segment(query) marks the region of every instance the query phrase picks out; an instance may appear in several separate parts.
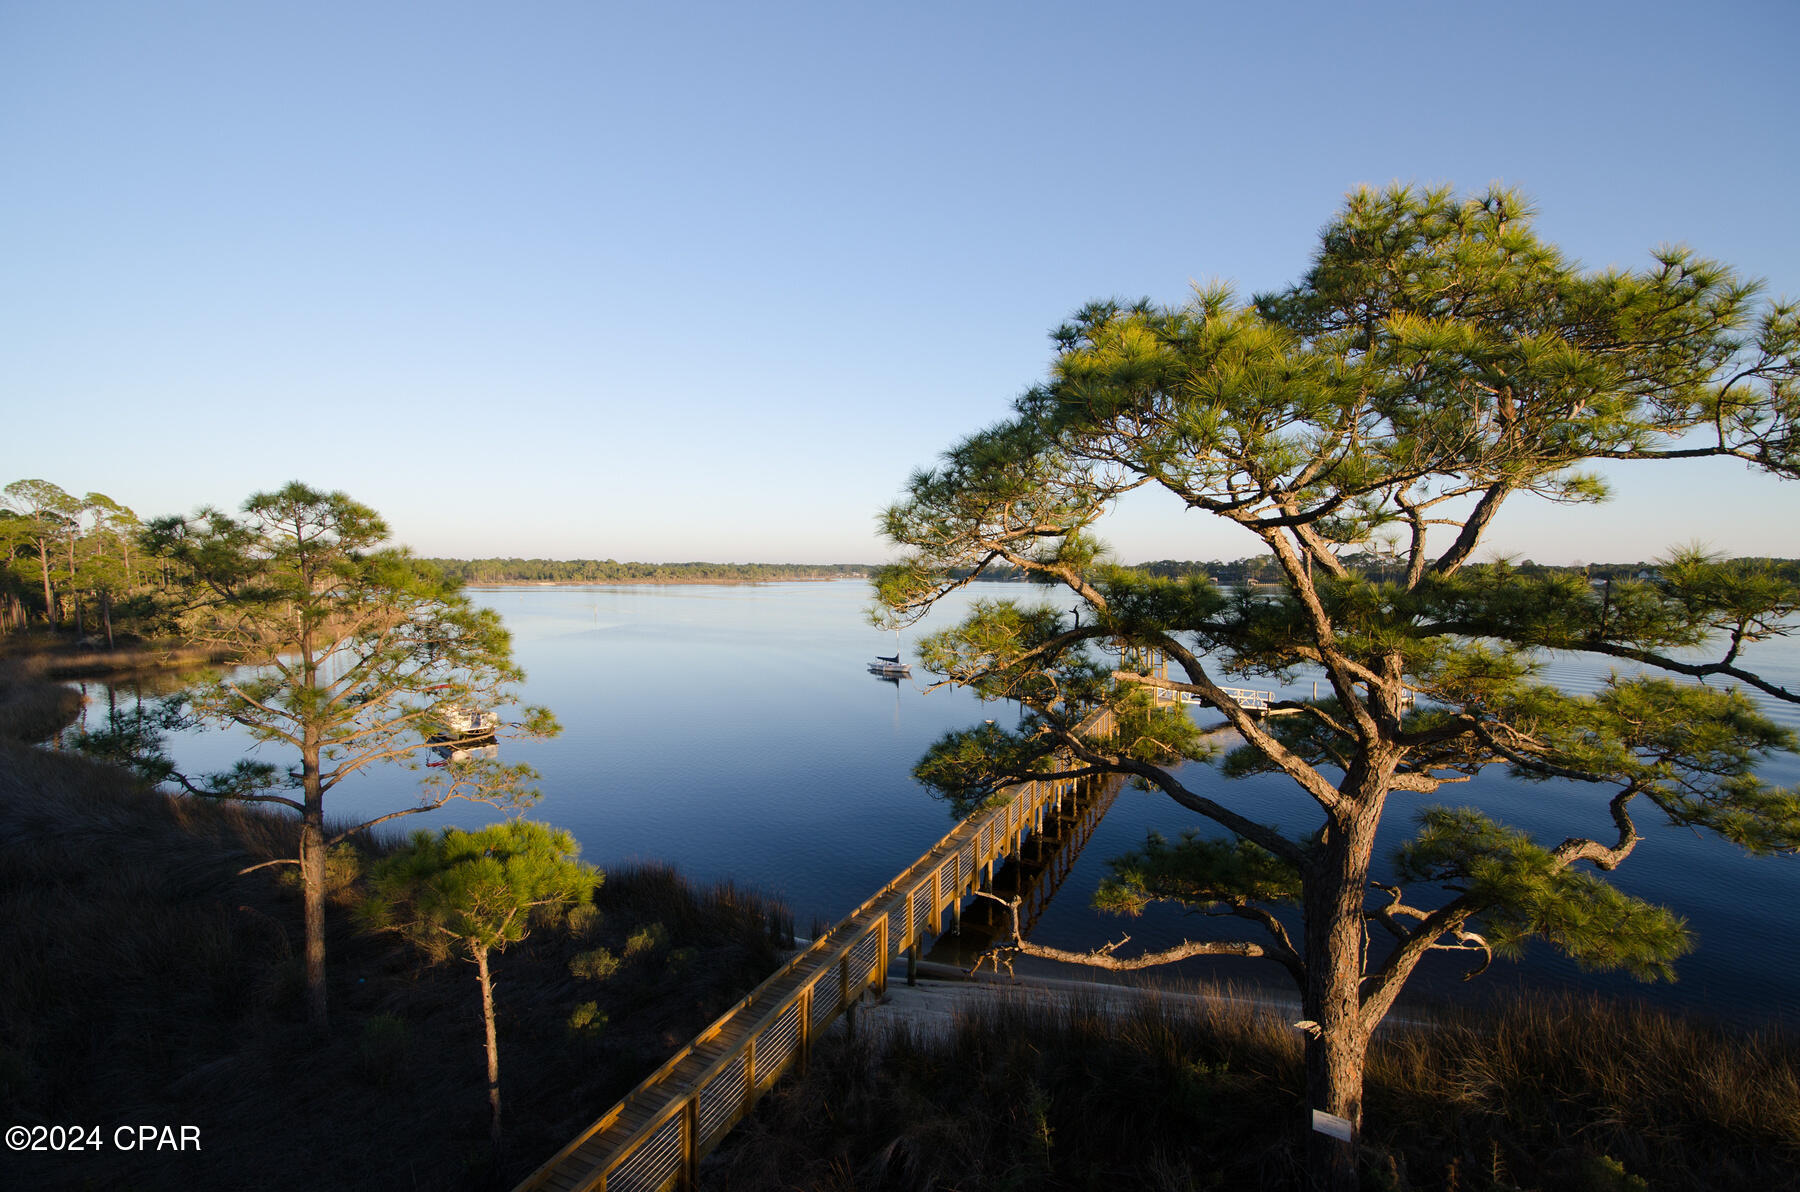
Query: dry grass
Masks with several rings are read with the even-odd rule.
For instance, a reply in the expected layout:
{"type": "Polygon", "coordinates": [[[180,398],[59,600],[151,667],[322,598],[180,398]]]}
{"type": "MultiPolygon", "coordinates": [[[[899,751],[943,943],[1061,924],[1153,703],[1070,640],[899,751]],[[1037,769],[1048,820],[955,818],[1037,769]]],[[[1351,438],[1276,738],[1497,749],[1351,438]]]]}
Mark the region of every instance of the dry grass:
{"type": "MultiPolygon", "coordinates": [[[[734,1189],[1217,1188],[1285,1189],[1304,1186],[1300,1046],[1287,1018],[1223,999],[1196,1006],[1152,1000],[1123,1016],[1095,1006],[1018,1003],[973,1012],[948,1039],[843,1040],[817,1050],[811,1075],[769,1099],[710,1164],[716,1186],[734,1189]]],[[[1653,1011],[1583,999],[1542,998],[1393,1032],[1377,1043],[1369,1067],[1363,1160],[1369,1188],[1602,1190],[1655,1189],[1780,1189],[1800,1186],[1800,1042],[1783,1035],[1734,1033],[1653,1011]]]]}
{"type": "Polygon", "coordinates": [[[333,1036],[319,1042],[303,1026],[298,896],[280,868],[239,875],[245,864],[293,853],[295,830],[291,818],[151,793],[118,771],[77,758],[0,742],[0,1017],[0,1115],[10,1124],[171,1124],[201,1127],[201,1154],[9,1155],[0,1183],[10,1187],[176,1189],[294,1188],[489,1188],[521,1177],[777,964],[768,903],[729,889],[695,890],[664,868],[639,867],[613,872],[575,928],[544,928],[496,961],[508,1151],[498,1172],[488,1152],[478,990],[467,964],[427,965],[395,937],[359,935],[346,904],[355,896],[362,855],[339,858],[344,881],[328,917],[333,1036]],[[603,981],[574,976],[571,960],[600,948],[623,957],[603,981]],[[623,958],[634,936],[649,943],[623,958]]]}
{"type": "Polygon", "coordinates": [[[1068,1003],[997,1000],[962,1015],[949,1039],[903,1033],[849,1040],[840,1035],[816,1049],[811,1073],[765,1102],[710,1164],[716,1186],[737,1189],[1116,1188],[1153,1189],[1290,1187],[1299,1177],[1277,1122],[1297,1117],[1300,1051],[1287,1022],[1236,999],[1193,1005],[1147,999],[1125,1013],[1078,999],[1068,1003]]]}
{"type": "Polygon", "coordinates": [[[1456,1164],[1463,1174],[1480,1167],[1497,1185],[1509,1179],[1530,1187],[1579,1188],[1605,1155],[1660,1189],[1785,1188],[1800,1186],[1800,1040],[1782,1031],[1727,1029],[1644,1006],[1575,996],[1542,996],[1507,1001],[1487,1012],[1442,1015],[1431,1028],[1397,1033],[1372,1055],[1368,1113],[1386,1150],[1412,1158],[1412,1170],[1431,1188],[1456,1164]]]}

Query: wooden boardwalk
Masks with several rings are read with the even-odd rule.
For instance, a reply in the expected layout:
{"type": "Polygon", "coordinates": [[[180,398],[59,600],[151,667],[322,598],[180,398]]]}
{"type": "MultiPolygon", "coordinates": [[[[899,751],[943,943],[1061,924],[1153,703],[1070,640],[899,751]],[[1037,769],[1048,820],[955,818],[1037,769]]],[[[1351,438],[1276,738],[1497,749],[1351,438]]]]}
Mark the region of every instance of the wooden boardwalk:
{"type": "MultiPolygon", "coordinates": [[[[806,1063],[812,1040],[840,1015],[851,1014],[865,993],[885,991],[891,959],[902,953],[915,957],[926,936],[940,932],[945,911],[960,915],[961,903],[984,877],[990,885],[995,864],[1014,853],[1075,788],[1072,780],[1036,780],[1013,786],[1005,802],[970,815],[909,868],[687,1044],[626,1097],[532,1173],[514,1192],[652,1192],[697,1186],[697,1166],[783,1073],[806,1063]]],[[[1082,725],[1084,734],[1102,738],[1113,733],[1112,713],[1103,710],[1082,725]]]]}

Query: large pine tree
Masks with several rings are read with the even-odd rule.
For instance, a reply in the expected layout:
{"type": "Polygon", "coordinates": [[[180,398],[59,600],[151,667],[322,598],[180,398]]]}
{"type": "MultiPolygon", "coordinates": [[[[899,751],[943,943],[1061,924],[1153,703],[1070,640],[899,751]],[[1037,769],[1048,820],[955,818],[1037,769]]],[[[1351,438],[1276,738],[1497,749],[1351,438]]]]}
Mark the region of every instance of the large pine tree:
{"type": "MultiPolygon", "coordinates": [[[[1356,193],[1326,228],[1312,269],[1291,289],[1243,303],[1224,288],[1201,289],[1186,306],[1091,304],[1059,330],[1052,378],[1019,397],[1012,418],[957,445],[885,516],[886,535],[907,553],[876,580],[890,617],[907,622],[988,566],[1020,567],[1078,597],[1076,615],[980,600],[966,622],[927,641],[925,663],[955,683],[1022,701],[1028,712],[1015,732],[984,727],[944,739],[919,766],[921,776],[956,794],[987,793],[1068,746],[1088,772],[1124,773],[1168,793],[1210,831],[1121,860],[1104,897],[1118,909],[1165,897],[1226,912],[1254,928],[1249,938],[1201,940],[1173,952],[1269,955],[1290,972],[1304,1002],[1308,1107],[1359,1124],[1366,1046],[1406,980],[1431,950],[1469,949],[1477,964],[1535,934],[1587,964],[1658,976],[1686,946],[1680,921],[1606,883],[1640,840],[1634,817],[1649,812],[1767,853],[1800,847],[1800,798],[1756,779],[1758,761],[1796,741],[1760,715],[1738,684],[1787,701],[1800,696],[1745,669],[1744,648],[1789,630],[1800,591],[1766,568],[1677,553],[1651,579],[1603,586],[1476,561],[1484,536],[1508,501],[1604,499],[1594,462],[1726,457],[1790,479],[1800,474],[1795,353],[1800,316],[1720,264],[1666,249],[1643,271],[1585,272],[1535,235],[1526,203],[1498,189],[1474,198],[1401,188],[1356,193]],[[1161,579],[1107,565],[1095,529],[1123,494],[1150,485],[1174,494],[1194,516],[1226,519],[1260,541],[1280,578],[1279,595],[1221,590],[1200,579],[1161,579]],[[1407,886],[1371,884],[1375,835],[1395,791],[1429,795],[1495,764],[1530,778],[1611,792],[1595,835],[1546,846],[1470,807],[1426,809],[1395,863],[1407,886]],[[1221,761],[1224,774],[1285,773],[1317,806],[1313,830],[1294,835],[1260,823],[1225,793],[1184,783],[1178,765],[1207,753],[1176,693],[1214,708],[1244,742],[1221,761]],[[1544,650],[1586,652],[1634,664],[1594,695],[1570,695],[1534,680],[1534,659],[1544,650]],[[1250,710],[1226,686],[1303,667],[1322,674],[1319,698],[1250,710]],[[1079,739],[1072,727],[1101,703],[1118,707],[1122,732],[1108,743],[1079,739]],[[1112,666],[1105,651],[1123,646],[1137,664],[1112,666]]],[[[1355,1188],[1354,1145],[1314,1132],[1312,1166],[1319,1187],[1355,1188]]],[[[1094,964],[1142,963],[1105,953],[1094,964]]]]}

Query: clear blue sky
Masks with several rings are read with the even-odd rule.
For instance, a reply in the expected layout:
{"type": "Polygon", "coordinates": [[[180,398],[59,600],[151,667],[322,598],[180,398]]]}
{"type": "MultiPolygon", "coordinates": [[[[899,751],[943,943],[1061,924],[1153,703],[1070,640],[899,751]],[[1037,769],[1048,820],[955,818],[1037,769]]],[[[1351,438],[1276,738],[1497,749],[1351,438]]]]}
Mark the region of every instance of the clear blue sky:
{"type": "MultiPolygon", "coordinates": [[[[225,504],[293,479],[346,490],[386,513],[401,539],[430,554],[847,562],[882,556],[873,521],[915,468],[1004,412],[1049,362],[1048,330],[1087,299],[1116,295],[1178,301],[1193,280],[1227,278],[1247,293],[1296,279],[1344,192],[1358,183],[1506,181],[1536,198],[1541,231],[1588,265],[1640,265],[1655,244],[1680,240],[1799,297],[1800,3],[1012,4],[179,3],[0,0],[0,483],[28,475],[111,495],[147,515],[225,504]]],[[[1698,465],[1677,478],[1616,473],[1618,500],[1603,510],[1505,517],[1494,545],[1546,561],[1638,558],[1695,538],[1732,553],[1800,553],[1800,488],[1698,465]]],[[[1126,560],[1251,554],[1249,538],[1146,508],[1110,535],[1126,560]]]]}

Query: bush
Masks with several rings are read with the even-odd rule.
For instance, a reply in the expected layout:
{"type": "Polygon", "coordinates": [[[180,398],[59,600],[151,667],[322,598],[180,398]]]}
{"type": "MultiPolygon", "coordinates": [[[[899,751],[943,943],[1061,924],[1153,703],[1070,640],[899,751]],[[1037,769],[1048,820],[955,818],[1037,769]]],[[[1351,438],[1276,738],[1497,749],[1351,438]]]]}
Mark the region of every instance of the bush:
{"type": "Polygon", "coordinates": [[[652,953],[666,946],[669,936],[667,928],[659,921],[647,925],[635,931],[628,937],[624,949],[624,957],[635,958],[652,953]]]}
{"type": "Polygon", "coordinates": [[[578,1004],[571,1012],[566,1021],[571,1033],[589,1039],[599,1036],[609,1022],[609,1017],[600,1011],[597,1003],[592,1000],[578,1004]]]}
{"type": "Polygon", "coordinates": [[[570,971],[572,975],[583,980],[602,981],[614,975],[621,965],[620,959],[606,948],[597,948],[577,954],[570,962],[570,971]]]}

